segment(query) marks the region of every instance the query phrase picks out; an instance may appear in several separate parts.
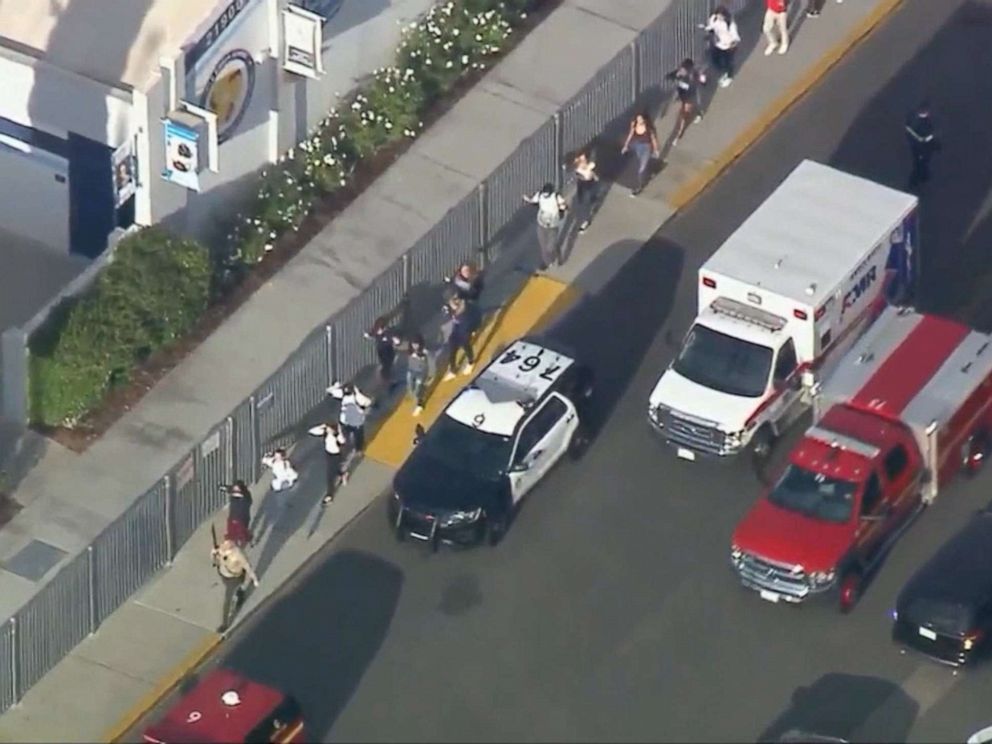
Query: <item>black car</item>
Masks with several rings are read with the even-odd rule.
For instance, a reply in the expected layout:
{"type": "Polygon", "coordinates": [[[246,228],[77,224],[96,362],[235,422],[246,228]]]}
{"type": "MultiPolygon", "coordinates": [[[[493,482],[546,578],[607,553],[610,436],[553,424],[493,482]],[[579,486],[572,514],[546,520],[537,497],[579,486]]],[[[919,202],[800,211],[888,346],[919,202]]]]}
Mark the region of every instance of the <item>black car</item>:
{"type": "Polygon", "coordinates": [[[978,514],[956,535],[941,547],[935,555],[921,567],[900,592],[894,613],[893,639],[898,643],[918,651],[942,663],[960,667],[988,657],[991,649],[989,637],[992,629],[992,510],[987,509],[978,514]]]}
{"type": "Polygon", "coordinates": [[[399,539],[410,537],[428,542],[434,550],[440,543],[471,544],[486,538],[495,545],[507,529],[518,504],[565,454],[579,456],[588,440],[584,420],[585,403],[592,391],[592,371],[575,361],[574,356],[544,339],[524,338],[499,351],[475,379],[453,399],[426,432],[420,426],[413,451],[395,475],[389,517],[399,539]]]}

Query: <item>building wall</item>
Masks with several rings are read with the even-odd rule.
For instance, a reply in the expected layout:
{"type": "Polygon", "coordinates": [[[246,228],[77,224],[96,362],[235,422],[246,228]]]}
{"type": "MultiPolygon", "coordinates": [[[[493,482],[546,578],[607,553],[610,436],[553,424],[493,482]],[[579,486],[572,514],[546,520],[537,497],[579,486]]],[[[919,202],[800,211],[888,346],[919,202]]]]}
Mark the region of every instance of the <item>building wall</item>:
{"type": "MultiPolygon", "coordinates": [[[[99,253],[117,218],[111,187],[112,151],[132,137],[142,123],[135,115],[131,93],[69,73],[18,51],[3,48],[0,52],[0,132],[3,136],[3,166],[0,170],[0,194],[9,200],[7,209],[0,213],[0,225],[11,232],[35,240],[55,250],[93,255],[99,253]]],[[[145,194],[135,195],[131,205],[145,194]]]]}

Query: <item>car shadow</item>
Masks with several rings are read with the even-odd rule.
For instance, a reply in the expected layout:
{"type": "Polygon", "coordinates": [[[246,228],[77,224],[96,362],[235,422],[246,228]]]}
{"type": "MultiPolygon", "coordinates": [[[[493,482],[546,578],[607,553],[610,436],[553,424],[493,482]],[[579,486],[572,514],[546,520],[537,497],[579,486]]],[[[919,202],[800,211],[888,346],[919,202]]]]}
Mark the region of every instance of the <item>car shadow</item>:
{"type": "Polygon", "coordinates": [[[395,613],[404,582],[403,572],[393,564],[366,552],[345,550],[335,554],[301,579],[280,590],[281,595],[255,622],[249,622],[236,635],[233,646],[223,659],[222,664],[255,680],[267,684],[295,697],[302,707],[311,740],[323,740],[352,696],[379,650],[395,613]]]}
{"type": "Polygon", "coordinates": [[[758,739],[759,743],[780,741],[785,734],[799,732],[835,738],[851,742],[905,741],[919,713],[919,705],[897,685],[883,678],[839,673],[829,673],[819,678],[811,685],[796,689],[788,708],[763,730],[758,739]]]}

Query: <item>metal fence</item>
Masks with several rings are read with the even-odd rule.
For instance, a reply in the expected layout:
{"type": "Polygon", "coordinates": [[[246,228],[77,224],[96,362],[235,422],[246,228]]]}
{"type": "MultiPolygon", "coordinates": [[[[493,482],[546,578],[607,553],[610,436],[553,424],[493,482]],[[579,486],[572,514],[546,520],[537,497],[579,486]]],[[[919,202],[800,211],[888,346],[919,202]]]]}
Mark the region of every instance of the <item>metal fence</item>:
{"type": "Polygon", "coordinates": [[[95,620],[97,626],[170,560],[169,529],[167,523],[169,512],[167,501],[169,497],[168,480],[162,479],[98,537],[93,544],[93,572],[94,594],[92,598],[95,620]]]}
{"type": "MultiPolygon", "coordinates": [[[[363,336],[377,318],[401,308],[413,287],[436,284],[456,266],[491,245],[495,237],[519,215],[522,194],[531,193],[548,181],[560,181],[563,154],[586,144],[629,112],[645,94],[666,89],[663,76],[687,56],[699,57],[705,39],[697,26],[705,21],[708,5],[698,0],[677,0],[657,22],[626,47],[554,116],[549,119],[479,186],[341,312],[316,329],[283,365],[152,488],[108,528],[88,548],[70,560],[17,615],[0,626],[0,712],[15,704],[24,693],[154,574],[168,564],[188,538],[226,502],[218,486],[239,477],[253,483],[261,476],[260,458],[264,452],[297,440],[299,422],[324,399],[330,381],[352,379],[375,361],[374,345],[363,336]]],[[[739,12],[756,0],[732,0],[730,7],[739,12]]]]}

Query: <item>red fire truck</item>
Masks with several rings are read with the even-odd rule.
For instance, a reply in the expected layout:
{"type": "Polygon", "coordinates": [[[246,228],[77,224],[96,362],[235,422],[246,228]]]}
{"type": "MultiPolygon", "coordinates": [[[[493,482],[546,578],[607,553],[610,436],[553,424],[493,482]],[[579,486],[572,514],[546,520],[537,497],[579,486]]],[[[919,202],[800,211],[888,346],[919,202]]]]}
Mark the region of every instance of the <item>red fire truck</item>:
{"type": "Polygon", "coordinates": [[[935,499],[940,489],[962,470],[974,473],[988,455],[992,425],[992,337],[950,320],[891,307],[846,355],[833,375],[814,394],[814,425],[792,451],[783,472],[738,525],[732,538],[731,561],[743,584],[770,601],[802,602],[816,595],[838,595],[841,611],[848,611],[855,605],[866,577],[921,510],[935,499]]]}
{"type": "Polygon", "coordinates": [[[235,742],[246,744],[276,743],[285,744],[304,742],[306,736],[301,710],[294,699],[268,686],[251,680],[231,670],[217,669],[207,675],[188,693],[179,700],[160,721],[145,731],[142,739],[150,744],[227,744],[235,742]]]}

